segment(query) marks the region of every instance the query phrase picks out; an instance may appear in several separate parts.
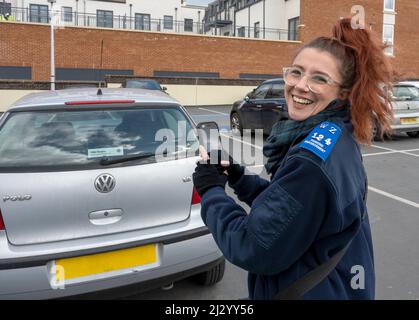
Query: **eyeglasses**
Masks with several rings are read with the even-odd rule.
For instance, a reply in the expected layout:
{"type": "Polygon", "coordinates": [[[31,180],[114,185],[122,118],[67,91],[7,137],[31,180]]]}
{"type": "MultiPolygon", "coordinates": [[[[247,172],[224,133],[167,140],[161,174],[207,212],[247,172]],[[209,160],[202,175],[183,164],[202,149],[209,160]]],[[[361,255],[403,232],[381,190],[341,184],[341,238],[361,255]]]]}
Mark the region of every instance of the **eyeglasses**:
{"type": "MultiPolygon", "coordinates": [[[[314,93],[319,93],[323,92],[326,86],[335,84],[341,87],[341,84],[327,76],[322,74],[312,74],[307,76],[307,85],[310,90],[314,93]]],[[[294,86],[298,84],[305,75],[306,77],[306,73],[297,67],[287,67],[283,68],[283,72],[284,78],[285,83],[290,86],[294,86]]]]}

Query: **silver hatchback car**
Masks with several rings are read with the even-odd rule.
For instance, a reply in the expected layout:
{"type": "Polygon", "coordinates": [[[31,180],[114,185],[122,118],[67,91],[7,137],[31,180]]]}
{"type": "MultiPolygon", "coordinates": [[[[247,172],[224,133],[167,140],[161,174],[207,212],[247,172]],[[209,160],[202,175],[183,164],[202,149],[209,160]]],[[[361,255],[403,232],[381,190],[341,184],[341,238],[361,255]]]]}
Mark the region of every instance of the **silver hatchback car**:
{"type": "Polygon", "coordinates": [[[413,85],[401,83],[394,85],[392,92],[393,104],[393,108],[395,116],[393,121],[392,128],[395,132],[404,132],[411,137],[419,137],[419,88],[413,85]]]}
{"type": "Polygon", "coordinates": [[[91,89],[72,89],[28,95],[11,106],[0,120],[0,284],[0,299],[36,299],[65,297],[131,285],[145,289],[166,285],[192,275],[202,284],[211,285],[221,280],[224,272],[224,259],[200,217],[200,199],[194,190],[191,178],[198,157],[195,124],[182,106],[163,92],[138,89],[91,89]]]}

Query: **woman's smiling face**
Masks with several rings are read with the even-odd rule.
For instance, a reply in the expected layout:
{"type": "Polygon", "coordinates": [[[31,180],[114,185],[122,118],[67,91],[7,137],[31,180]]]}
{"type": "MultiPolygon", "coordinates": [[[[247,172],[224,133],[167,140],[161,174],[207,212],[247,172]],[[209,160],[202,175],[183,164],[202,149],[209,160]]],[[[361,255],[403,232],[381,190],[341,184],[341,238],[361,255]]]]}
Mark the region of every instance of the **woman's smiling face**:
{"type": "Polygon", "coordinates": [[[320,74],[324,75],[338,83],[341,83],[342,79],[339,72],[339,63],[336,58],[327,52],[312,48],[305,48],[298,54],[293,63],[292,67],[298,67],[306,76],[302,77],[300,81],[293,86],[285,84],[285,96],[288,108],[288,113],[291,120],[302,121],[322,111],[334,100],[338,98],[345,98],[339,86],[334,84],[329,84],[321,85],[322,89],[315,93],[310,90],[307,81],[309,76],[315,74],[320,74]]]}

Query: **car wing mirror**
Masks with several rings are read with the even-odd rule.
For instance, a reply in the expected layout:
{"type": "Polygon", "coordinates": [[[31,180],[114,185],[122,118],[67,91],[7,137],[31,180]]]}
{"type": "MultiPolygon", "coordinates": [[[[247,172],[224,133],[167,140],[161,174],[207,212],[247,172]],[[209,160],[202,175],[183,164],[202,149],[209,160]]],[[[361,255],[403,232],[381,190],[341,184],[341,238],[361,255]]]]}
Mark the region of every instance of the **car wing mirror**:
{"type": "Polygon", "coordinates": [[[164,91],[167,91],[167,87],[162,87],[163,92],[164,91]]]}

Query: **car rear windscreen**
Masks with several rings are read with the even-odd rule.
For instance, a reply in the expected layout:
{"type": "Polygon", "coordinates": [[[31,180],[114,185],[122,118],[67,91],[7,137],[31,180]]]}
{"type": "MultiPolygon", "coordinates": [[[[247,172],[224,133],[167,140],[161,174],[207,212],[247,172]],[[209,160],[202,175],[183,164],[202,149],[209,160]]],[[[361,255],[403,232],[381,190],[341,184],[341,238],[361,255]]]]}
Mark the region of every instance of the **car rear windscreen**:
{"type": "MultiPolygon", "coordinates": [[[[156,161],[157,155],[177,155],[192,156],[196,155],[197,139],[190,121],[180,108],[172,107],[129,108],[125,109],[119,107],[114,109],[110,108],[103,110],[64,110],[12,112],[8,115],[0,130],[0,171],[9,171],[13,169],[20,171],[42,169],[62,169],[66,167],[74,170],[100,167],[100,160],[127,156],[153,153],[155,156],[139,161],[145,163],[156,161]]],[[[121,164],[126,165],[135,164],[135,162],[121,164]]]]}

